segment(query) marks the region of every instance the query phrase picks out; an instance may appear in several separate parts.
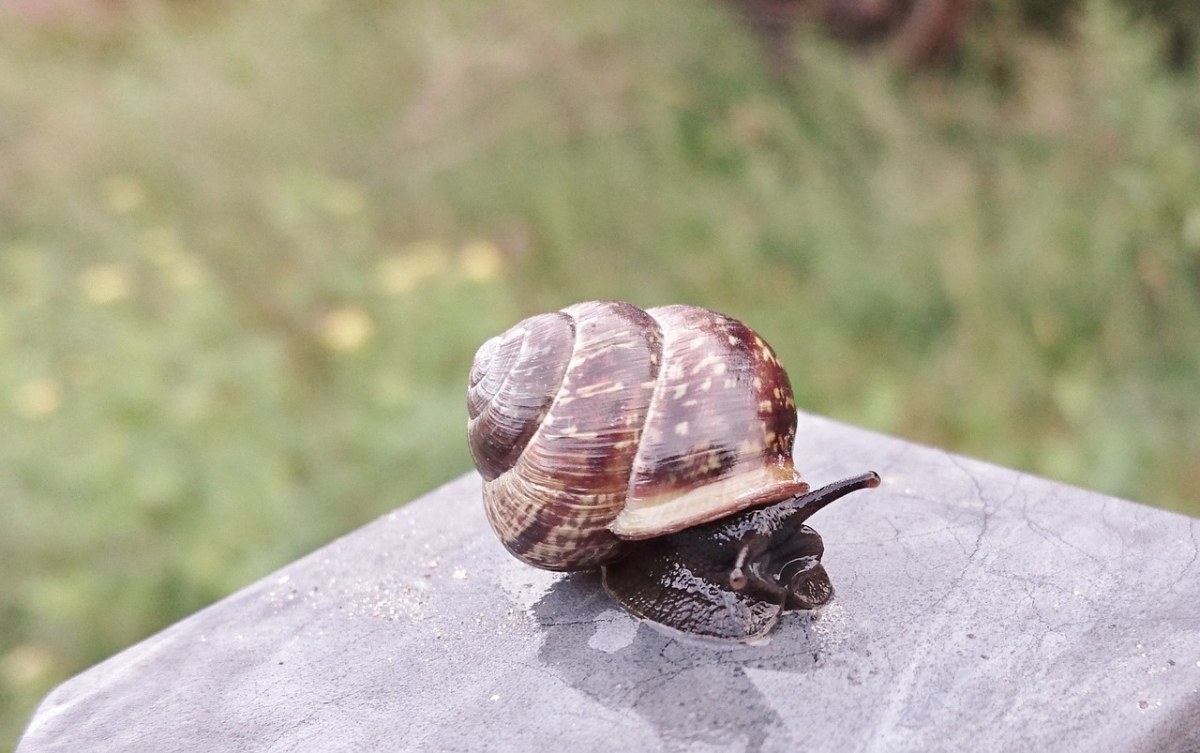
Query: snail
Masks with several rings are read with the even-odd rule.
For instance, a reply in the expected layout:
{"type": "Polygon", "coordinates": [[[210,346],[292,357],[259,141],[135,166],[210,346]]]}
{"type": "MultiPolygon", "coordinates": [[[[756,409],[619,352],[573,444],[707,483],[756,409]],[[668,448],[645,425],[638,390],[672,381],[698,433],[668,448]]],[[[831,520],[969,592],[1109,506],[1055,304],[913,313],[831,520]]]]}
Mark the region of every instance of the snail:
{"type": "Polygon", "coordinates": [[[769,345],[746,324],[698,306],[672,305],[646,309],[615,301],[592,301],[528,318],[479,347],[468,380],[468,439],[475,464],[482,478],[485,513],[493,530],[510,553],[529,565],[558,572],[601,568],[605,590],[630,613],[683,633],[723,641],[752,642],[769,634],[785,610],[816,608],[832,597],[833,589],[822,564],[823,540],[804,521],[825,505],[855,490],[878,486],[880,477],[872,471],[812,491],[799,476],[791,458],[798,417],[788,377],[769,345]]]}

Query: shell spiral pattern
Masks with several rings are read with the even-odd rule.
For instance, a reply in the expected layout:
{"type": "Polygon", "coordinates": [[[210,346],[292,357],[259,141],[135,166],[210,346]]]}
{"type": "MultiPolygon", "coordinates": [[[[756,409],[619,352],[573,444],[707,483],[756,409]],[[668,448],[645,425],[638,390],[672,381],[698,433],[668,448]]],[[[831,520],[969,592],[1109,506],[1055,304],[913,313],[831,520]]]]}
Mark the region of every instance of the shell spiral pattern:
{"type": "Polygon", "coordinates": [[[623,541],[656,537],[730,515],[740,510],[804,493],[809,488],[796,473],[791,456],[797,417],[788,378],[768,345],[744,323],[706,309],[677,305],[642,310],[628,303],[601,301],[576,304],[559,312],[531,317],[484,344],[476,355],[468,389],[468,443],[484,482],[484,503],[489,522],[508,550],[529,564],[552,570],[588,569],[618,558],[623,541]]]}

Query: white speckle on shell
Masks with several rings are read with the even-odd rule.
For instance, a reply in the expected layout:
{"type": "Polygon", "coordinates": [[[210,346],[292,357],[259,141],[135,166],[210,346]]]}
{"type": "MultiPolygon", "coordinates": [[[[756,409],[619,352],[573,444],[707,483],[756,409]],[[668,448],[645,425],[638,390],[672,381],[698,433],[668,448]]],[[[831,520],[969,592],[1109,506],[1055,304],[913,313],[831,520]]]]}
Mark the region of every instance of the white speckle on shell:
{"type": "MultiPolygon", "coordinates": [[[[707,367],[711,365],[715,368],[719,364],[721,363],[719,357],[710,353],[702,359],[693,367],[692,372],[693,375],[697,375],[707,367]]],[[[699,340],[695,342],[703,342],[699,340]]]]}
{"type": "Polygon", "coordinates": [[[600,382],[596,384],[580,386],[576,391],[577,395],[582,398],[588,398],[599,395],[618,393],[625,389],[624,384],[620,381],[612,382],[600,382]]]}

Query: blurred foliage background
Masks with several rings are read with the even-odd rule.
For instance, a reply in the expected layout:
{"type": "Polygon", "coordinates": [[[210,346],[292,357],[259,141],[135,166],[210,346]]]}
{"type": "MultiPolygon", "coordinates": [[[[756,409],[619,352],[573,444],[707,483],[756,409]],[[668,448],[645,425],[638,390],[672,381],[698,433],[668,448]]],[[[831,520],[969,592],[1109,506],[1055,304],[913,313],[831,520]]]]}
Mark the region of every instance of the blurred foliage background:
{"type": "Polygon", "coordinates": [[[941,68],[915,72],[801,29],[793,42],[798,65],[782,78],[769,75],[756,39],[728,6],[691,0],[636,2],[294,0],[288,3],[154,2],[0,2],[0,742],[15,739],[38,699],[60,680],[470,468],[463,437],[465,376],[477,344],[526,315],[594,297],[701,304],[745,319],[769,339],[789,368],[800,405],[813,412],[1165,508],[1200,513],[1200,85],[1189,44],[1152,14],[1105,2],[1065,2],[1057,15],[992,9],[975,17],[954,57],[941,68]]]}

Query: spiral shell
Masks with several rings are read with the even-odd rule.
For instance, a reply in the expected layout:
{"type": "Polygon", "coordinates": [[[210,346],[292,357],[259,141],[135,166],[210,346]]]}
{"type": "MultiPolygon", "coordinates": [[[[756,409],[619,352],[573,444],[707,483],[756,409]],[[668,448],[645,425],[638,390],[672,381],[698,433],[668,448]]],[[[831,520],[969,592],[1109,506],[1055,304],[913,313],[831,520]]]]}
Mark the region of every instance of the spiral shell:
{"type": "Polygon", "coordinates": [[[552,570],[586,569],[617,559],[624,540],[653,538],[720,518],[746,508],[804,493],[808,488],[795,471],[791,455],[796,425],[795,407],[788,379],[770,347],[751,328],[729,317],[698,307],[675,305],[642,310],[628,303],[604,301],[579,304],[524,320],[480,347],[471,372],[468,399],[470,448],[483,479],[485,508],[491,526],[510,552],[529,564],[552,570]]]}

